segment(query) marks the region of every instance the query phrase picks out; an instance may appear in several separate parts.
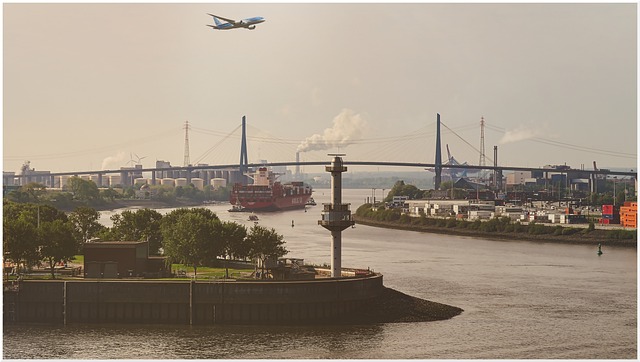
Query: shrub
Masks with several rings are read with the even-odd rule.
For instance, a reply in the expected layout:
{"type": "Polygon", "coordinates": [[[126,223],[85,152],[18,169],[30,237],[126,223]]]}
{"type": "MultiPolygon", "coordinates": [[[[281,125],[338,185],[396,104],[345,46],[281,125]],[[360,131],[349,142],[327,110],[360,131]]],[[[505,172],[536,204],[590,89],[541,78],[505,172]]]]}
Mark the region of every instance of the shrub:
{"type": "Polygon", "coordinates": [[[554,231],[554,235],[562,235],[563,233],[563,227],[558,225],[559,226],[556,226],[554,231]]]}
{"type": "Polygon", "coordinates": [[[608,235],[609,240],[610,239],[636,239],[637,237],[637,230],[612,230],[608,235]]]}
{"type": "Polygon", "coordinates": [[[451,228],[456,227],[457,223],[456,219],[454,218],[448,218],[446,221],[446,226],[447,228],[451,228]]]}
{"type": "Polygon", "coordinates": [[[569,227],[570,228],[563,228],[562,233],[562,235],[571,235],[579,232],[583,230],[577,228],[573,228],[569,227]]]}
{"type": "Polygon", "coordinates": [[[534,222],[531,222],[528,227],[527,230],[528,233],[534,235],[539,235],[552,233],[555,229],[553,228],[547,227],[543,225],[538,224],[534,222]]]}

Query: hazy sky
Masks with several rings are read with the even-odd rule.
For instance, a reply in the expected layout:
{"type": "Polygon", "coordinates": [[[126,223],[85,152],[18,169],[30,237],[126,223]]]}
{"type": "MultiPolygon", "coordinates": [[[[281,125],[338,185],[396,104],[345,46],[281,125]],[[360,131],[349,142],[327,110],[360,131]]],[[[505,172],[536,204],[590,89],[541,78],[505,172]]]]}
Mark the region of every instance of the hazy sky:
{"type": "Polygon", "coordinates": [[[143,167],[152,167],[158,159],[182,166],[184,157],[184,121],[190,121],[190,162],[214,164],[239,162],[239,127],[243,114],[248,118],[249,160],[292,161],[298,148],[304,161],[328,160],[327,152],[346,152],[345,160],[434,162],[436,112],[444,123],[441,148],[446,159],[446,143],[457,160],[479,164],[480,120],[484,116],[486,164],[493,164],[493,145],[498,145],[500,165],[537,167],[552,163],[590,168],[595,160],[599,167],[637,167],[637,4],[618,4],[4,4],[3,171],[17,171],[27,159],[36,170],[66,171],[120,168],[140,156],[143,167]],[[238,19],[260,15],[268,19],[254,30],[215,31],[204,25],[213,23],[207,12],[238,19]]]}

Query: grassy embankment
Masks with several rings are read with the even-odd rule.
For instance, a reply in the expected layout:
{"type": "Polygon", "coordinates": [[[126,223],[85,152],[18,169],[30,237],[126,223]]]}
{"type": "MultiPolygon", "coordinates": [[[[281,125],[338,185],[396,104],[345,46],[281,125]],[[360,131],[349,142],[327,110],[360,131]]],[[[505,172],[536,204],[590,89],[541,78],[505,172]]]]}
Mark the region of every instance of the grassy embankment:
{"type": "MultiPolygon", "coordinates": [[[[226,270],[224,267],[198,267],[196,276],[198,280],[212,280],[225,278],[226,270]]],[[[171,264],[171,270],[176,274],[180,271],[184,272],[183,276],[178,276],[171,278],[162,278],[162,280],[191,280],[194,273],[192,266],[181,264],[171,264]]],[[[228,277],[231,279],[248,279],[250,275],[254,270],[246,268],[236,268],[228,267],[228,277]]],[[[24,276],[24,279],[39,280],[48,280],[52,279],[48,269],[43,269],[38,273],[24,276]]],[[[75,255],[69,264],[70,267],[84,266],[84,255],[75,255]]],[[[77,279],[77,277],[72,277],[68,275],[56,274],[56,280],[73,279],[77,279]]],[[[8,281],[17,279],[17,276],[12,275],[10,276],[5,275],[3,280],[8,281]]]]}
{"type": "Polygon", "coordinates": [[[637,247],[637,230],[605,230],[589,228],[580,228],[541,224],[532,222],[527,224],[523,224],[519,222],[513,222],[508,218],[496,218],[486,221],[474,221],[460,220],[453,218],[433,218],[423,215],[419,217],[412,217],[402,214],[396,209],[385,209],[373,211],[370,204],[366,204],[359,207],[354,217],[357,223],[366,225],[414,231],[490,238],[516,240],[521,240],[570,243],[577,244],[611,245],[637,247]]]}

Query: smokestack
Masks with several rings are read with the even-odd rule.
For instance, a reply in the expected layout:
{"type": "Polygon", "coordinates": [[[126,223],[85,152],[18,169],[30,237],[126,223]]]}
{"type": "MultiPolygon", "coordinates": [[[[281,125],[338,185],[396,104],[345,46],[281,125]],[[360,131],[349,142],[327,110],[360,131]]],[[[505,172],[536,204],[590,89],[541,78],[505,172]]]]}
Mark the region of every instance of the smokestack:
{"type": "Polygon", "coordinates": [[[493,178],[494,188],[498,189],[497,176],[497,169],[494,167],[497,167],[497,146],[494,145],[494,163],[493,178]]]}
{"type": "Polygon", "coordinates": [[[502,171],[497,170],[498,162],[498,145],[494,146],[494,185],[497,190],[500,190],[502,187],[502,171]]]}

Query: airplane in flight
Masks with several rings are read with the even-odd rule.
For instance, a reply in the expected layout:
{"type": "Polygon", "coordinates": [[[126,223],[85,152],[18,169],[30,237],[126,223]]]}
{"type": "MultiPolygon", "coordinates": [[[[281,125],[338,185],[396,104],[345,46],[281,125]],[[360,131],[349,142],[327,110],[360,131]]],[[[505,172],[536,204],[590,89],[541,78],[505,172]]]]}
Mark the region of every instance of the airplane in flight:
{"type": "Polygon", "coordinates": [[[263,22],[266,20],[262,17],[255,17],[244,19],[237,21],[230,19],[211,14],[207,14],[212,16],[215,23],[215,25],[211,25],[207,24],[207,26],[211,27],[217,30],[226,30],[238,28],[245,28],[251,30],[255,29],[255,25],[263,22]]]}

